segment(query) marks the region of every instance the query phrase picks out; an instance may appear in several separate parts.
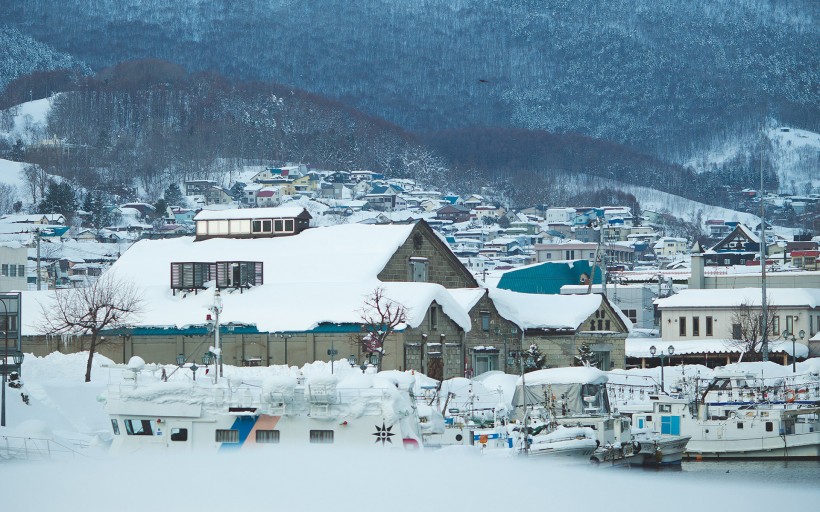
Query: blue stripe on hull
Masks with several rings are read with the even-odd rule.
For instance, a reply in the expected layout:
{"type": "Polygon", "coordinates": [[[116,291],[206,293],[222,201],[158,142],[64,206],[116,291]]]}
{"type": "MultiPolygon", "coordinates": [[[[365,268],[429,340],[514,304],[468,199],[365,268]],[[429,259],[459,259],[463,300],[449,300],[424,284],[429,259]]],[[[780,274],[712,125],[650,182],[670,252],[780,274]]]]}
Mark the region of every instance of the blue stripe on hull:
{"type": "Polygon", "coordinates": [[[221,443],[219,450],[222,451],[237,450],[243,445],[256,423],[258,416],[239,416],[234,421],[230,429],[239,431],[238,432],[239,443],[221,443]]]}

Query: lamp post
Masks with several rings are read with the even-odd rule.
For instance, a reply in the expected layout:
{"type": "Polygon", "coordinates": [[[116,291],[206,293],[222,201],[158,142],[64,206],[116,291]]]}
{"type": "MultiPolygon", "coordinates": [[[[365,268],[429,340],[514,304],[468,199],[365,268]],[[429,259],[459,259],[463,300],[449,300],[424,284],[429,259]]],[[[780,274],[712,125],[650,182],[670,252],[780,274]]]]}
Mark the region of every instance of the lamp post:
{"type": "MultiPolygon", "coordinates": [[[[661,391],[665,393],[664,372],[664,359],[667,357],[671,357],[674,353],[674,348],[671,344],[667,349],[668,353],[665,353],[661,350],[658,354],[661,360],[661,391]]],[[[652,345],[649,350],[651,355],[654,357],[657,352],[656,346],[652,345]]]]}
{"type": "Polygon", "coordinates": [[[293,337],[292,335],[285,333],[279,333],[281,334],[276,334],[277,337],[284,339],[284,353],[285,365],[289,367],[288,350],[288,342],[289,338],[293,337]]]}
{"type": "MultiPolygon", "coordinates": [[[[791,335],[792,347],[792,361],[793,373],[796,373],[796,337],[793,331],[790,334],[788,330],[783,330],[783,336],[784,340],[788,340],[791,335]]],[[[805,336],[805,330],[799,330],[799,336],[802,342],[805,336]]]]}

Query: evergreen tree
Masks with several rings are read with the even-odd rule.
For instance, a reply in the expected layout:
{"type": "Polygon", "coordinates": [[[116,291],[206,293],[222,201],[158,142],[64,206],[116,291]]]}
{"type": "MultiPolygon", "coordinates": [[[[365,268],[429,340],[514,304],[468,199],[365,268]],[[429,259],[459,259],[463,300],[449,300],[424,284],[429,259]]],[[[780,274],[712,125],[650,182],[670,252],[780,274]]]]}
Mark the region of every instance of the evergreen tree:
{"type": "Polygon", "coordinates": [[[73,187],[69,183],[65,181],[58,183],[52,179],[48,184],[48,188],[44,199],[40,202],[39,209],[39,213],[60,213],[68,219],[72,217],[77,210],[78,205],[73,187]]]}
{"type": "Polygon", "coordinates": [[[597,364],[596,357],[594,353],[591,349],[588,344],[584,343],[578,349],[578,355],[575,356],[575,366],[593,367],[597,364]]]}
{"type": "Polygon", "coordinates": [[[538,346],[539,345],[532,343],[524,354],[524,371],[527,373],[544,368],[546,364],[546,357],[540,350],[538,346]]]}
{"type": "Polygon", "coordinates": [[[167,205],[174,206],[185,206],[185,198],[181,191],[179,187],[176,183],[171,183],[167,188],[164,193],[164,199],[167,205]]]}

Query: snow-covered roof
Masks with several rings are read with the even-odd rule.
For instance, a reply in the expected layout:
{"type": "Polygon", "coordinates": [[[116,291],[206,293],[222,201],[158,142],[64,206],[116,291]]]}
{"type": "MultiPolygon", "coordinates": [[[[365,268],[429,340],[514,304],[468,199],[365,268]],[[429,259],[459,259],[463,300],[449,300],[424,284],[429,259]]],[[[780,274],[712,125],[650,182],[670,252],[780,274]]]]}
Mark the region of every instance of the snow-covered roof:
{"type": "MultiPolygon", "coordinates": [[[[555,368],[538,370],[525,374],[524,381],[527,386],[551,385],[564,384],[606,384],[608,380],[607,374],[599,369],[592,367],[567,367],[565,368],[555,368]]],[[[519,377],[516,386],[522,386],[522,379],[519,377]]]]}
{"type": "Polygon", "coordinates": [[[464,288],[460,289],[452,289],[448,290],[450,294],[454,299],[465,311],[469,312],[484,295],[486,291],[484,288],[464,288]]]}
{"type": "MultiPolygon", "coordinates": [[[[415,327],[421,324],[432,301],[442,306],[442,311],[467,332],[472,324],[467,312],[443,286],[431,283],[380,282],[376,277],[395,252],[410,235],[414,225],[372,226],[353,224],[309,229],[296,236],[252,239],[212,239],[195,242],[192,237],[140,241],[132,246],[109,270],[119,279],[136,284],[145,306],[136,325],[156,327],[180,327],[203,324],[208,310],[215,300],[213,287],[195,293],[172,292],[169,283],[170,263],[176,262],[257,261],[263,262],[264,284],[242,291],[225,290],[222,294],[223,308],[221,322],[254,325],[262,332],[305,331],[324,323],[361,323],[363,302],[378,288],[384,288],[384,296],[407,307],[407,325],[415,327]]],[[[25,312],[24,334],[34,334],[42,314],[38,302],[49,303],[50,297],[31,295],[31,310],[25,312]]]]}
{"type": "Polygon", "coordinates": [[[195,221],[206,220],[248,219],[295,218],[305,210],[301,207],[273,207],[271,208],[254,208],[240,209],[218,210],[201,210],[194,218],[195,221]]]}
{"type": "MultiPolygon", "coordinates": [[[[726,339],[694,340],[685,340],[667,341],[656,338],[635,338],[629,337],[625,343],[626,357],[641,358],[653,358],[649,348],[654,345],[658,351],[666,352],[669,345],[674,346],[674,355],[703,354],[736,354],[742,352],[737,340],[726,339]]],[[[769,340],[769,352],[784,352],[791,355],[792,351],[792,343],[781,340],[769,340]]],[[[808,357],[809,351],[806,345],[799,343],[795,343],[795,350],[797,357],[802,358],[808,357]]]]}
{"type": "MultiPolygon", "coordinates": [[[[687,289],[667,298],[654,301],[660,309],[679,308],[714,308],[718,307],[729,308],[736,307],[744,303],[753,306],[760,306],[762,297],[762,292],[760,288],[739,288],[735,289],[687,289]]],[[[820,289],[808,288],[768,288],[767,293],[767,300],[770,305],[781,307],[798,307],[817,308],[820,303],[820,289]]]]}
{"type": "Polygon", "coordinates": [[[494,288],[489,290],[490,296],[500,315],[506,319],[511,321],[523,329],[539,328],[546,329],[566,329],[575,330],[601,306],[602,296],[597,294],[583,295],[563,295],[529,294],[494,288]]]}

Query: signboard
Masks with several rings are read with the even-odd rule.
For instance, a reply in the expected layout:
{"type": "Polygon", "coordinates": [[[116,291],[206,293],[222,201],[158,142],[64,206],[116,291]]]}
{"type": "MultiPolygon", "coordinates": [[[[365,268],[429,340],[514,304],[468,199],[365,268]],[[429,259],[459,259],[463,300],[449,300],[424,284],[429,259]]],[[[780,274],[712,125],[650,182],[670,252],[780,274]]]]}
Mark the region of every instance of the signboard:
{"type": "Polygon", "coordinates": [[[334,349],[328,349],[327,351],[327,355],[331,356],[335,356],[338,355],[338,350],[334,349]]]}

